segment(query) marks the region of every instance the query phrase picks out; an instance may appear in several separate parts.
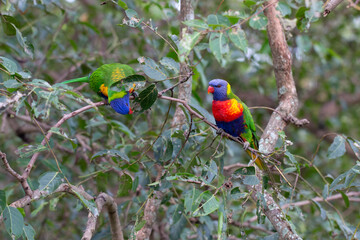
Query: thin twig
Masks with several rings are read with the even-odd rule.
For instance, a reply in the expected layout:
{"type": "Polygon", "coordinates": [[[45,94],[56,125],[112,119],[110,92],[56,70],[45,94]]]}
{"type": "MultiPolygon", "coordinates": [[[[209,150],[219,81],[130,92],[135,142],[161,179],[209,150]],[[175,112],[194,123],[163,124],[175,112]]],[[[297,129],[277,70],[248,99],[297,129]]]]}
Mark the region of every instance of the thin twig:
{"type": "MultiPolygon", "coordinates": [[[[54,128],[58,128],[67,120],[85,111],[95,107],[95,108],[99,106],[105,105],[106,103],[105,101],[101,101],[81,108],[74,111],[68,114],[66,114],[52,127],[54,128]]],[[[22,173],[22,177],[26,179],[29,175],[40,153],[38,152],[34,154],[30,160],[23,174],[22,173]]],[[[51,137],[53,133],[54,132],[49,131],[41,143],[42,146],[43,144],[43,147],[46,143],[51,137]]]]}

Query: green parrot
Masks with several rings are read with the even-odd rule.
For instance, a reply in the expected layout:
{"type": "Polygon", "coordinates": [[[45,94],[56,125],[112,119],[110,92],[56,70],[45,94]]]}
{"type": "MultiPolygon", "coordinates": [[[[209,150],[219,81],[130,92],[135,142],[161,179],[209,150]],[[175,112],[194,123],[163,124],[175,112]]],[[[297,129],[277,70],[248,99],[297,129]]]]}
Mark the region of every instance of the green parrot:
{"type": "Polygon", "coordinates": [[[129,99],[130,95],[134,90],[132,87],[129,91],[124,90],[126,89],[123,86],[121,91],[114,91],[110,89],[112,85],[122,79],[135,74],[134,69],[127,65],[118,63],[114,63],[110,64],[105,64],[100,67],[93,72],[90,76],[73,79],[62,82],[64,84],[76,82],[87,82],[92,90],[104,98],[107,99],[111,107],[117,112],[121,114],[132,114],[133,112],[130,107],[129,99]]]}

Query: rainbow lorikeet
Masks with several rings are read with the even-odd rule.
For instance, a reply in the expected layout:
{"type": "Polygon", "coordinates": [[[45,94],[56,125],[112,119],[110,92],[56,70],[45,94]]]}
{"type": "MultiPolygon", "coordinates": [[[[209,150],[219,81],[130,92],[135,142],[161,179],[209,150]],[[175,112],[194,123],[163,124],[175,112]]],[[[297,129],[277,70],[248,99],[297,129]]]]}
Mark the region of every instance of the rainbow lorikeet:
{"type": "MultiPolygon", "coordinates": [[[[214,79],[209,82],[208,92],[213,94],[212,110],[217,126],[222,129],[227,133],[235,137],[239,137],[245,142],[247,142],[247,145],[254,149],[258,149],[258,138],[256,134],[256,128],[251,114],[248,108],[231,90],[231,86],[227,81],[220,79],[214,79]]],[[[246,150],[249,155],[254,159],[257,166],[262,170],[268,170],[267,165],[258,157],[249,150],[246,150]]]]}
{"type": "Polygon", "coordinates": [[[111,107],[117,112],[121,114],[132,114],[133,112],[130,107],[129,99],[130,95],[133,91],[132,87],[129,91],[126,91],[124,87],[121,91],[114,91],[110,89],[111,86],[122,79],[135,74],[134,69],[127,65],[118,63],[114,63],[110,64],[105,64],[97,69],[89,76],[73,79],[67,81],[61,82],[65,84],[76,82],[87,82],[92,90],[97,93],[102,97],[108,100],[111,107]]]}

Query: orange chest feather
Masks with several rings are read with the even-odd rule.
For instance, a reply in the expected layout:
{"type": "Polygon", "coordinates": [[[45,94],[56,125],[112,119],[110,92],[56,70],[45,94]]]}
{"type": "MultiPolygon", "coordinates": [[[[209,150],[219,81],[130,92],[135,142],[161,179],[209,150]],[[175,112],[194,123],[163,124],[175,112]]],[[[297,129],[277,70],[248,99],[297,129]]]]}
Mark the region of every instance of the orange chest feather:
{"type": "Polygon", "coordinates": [[[229,99],[231,100],[219,101],[213,101],[212,108],[213,114],[216,121],[227,122],[233,121],[234,120],[242,116],[243,112],[243,108],[241,104],[234,99],[229,99]]]}

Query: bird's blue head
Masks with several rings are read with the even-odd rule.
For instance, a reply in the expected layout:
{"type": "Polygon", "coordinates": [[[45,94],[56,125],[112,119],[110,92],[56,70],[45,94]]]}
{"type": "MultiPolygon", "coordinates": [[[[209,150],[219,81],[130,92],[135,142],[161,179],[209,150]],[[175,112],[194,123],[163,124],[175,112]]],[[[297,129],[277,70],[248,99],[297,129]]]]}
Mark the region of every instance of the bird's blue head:
{"type": "Polygon", "coordinates": [[[208,93],[213,93],[213,99],[216,101],[220,101],[229,100],[228,95],[231,91],[230,85],[227,81],[220,79],[214,79],[209,82],[208,93]]]}
{"type": "Polygon", "coordinates": [[[109,99],[110,106],[118,113],[125,115],[128,114],[132,114],[133,112],[130,107],[129,98],[129,93],[127,92],[124,96],[117,98],[109,99]]]}

